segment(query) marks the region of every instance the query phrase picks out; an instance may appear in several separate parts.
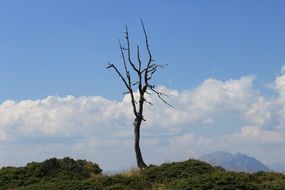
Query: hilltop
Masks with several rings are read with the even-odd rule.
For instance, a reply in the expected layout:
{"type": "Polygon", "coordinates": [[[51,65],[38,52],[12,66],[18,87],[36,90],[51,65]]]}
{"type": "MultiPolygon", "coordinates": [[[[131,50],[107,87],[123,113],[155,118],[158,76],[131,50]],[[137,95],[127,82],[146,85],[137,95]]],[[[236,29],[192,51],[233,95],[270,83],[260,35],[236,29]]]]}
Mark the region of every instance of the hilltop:
{"type": "Polygon", "coordinates": [[[285,175],[277,173],[267,172],[260,172],[251,174],[242,172],[231,172],[219,167],[214,167],[207,163],[200,161],[191,159],[186,161],[180,162],[165,163],[159,166],[152,165],[142,170],[136,170],[108,176],[102,174],[102,170],[97,164],[83,160],[74,160],[70,158],[59,159],[53,158],[40,163],[34,162],[30,163],[23,167],[5,167],[0,170],[0,189],[3,190],[11,189],[16,190],[94,190],[159,190],[184,190],[197,189],[202,190],[219,189],[247,189],[256,190],[261,189],[266,190],[285,189],[285,175]]]}

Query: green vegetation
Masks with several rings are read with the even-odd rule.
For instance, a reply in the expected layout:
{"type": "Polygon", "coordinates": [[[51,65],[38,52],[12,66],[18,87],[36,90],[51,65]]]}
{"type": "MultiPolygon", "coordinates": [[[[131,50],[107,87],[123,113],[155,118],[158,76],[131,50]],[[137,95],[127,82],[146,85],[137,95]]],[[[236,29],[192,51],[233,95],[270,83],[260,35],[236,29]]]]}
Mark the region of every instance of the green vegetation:
{"type": "Polygon", "coordinates": [[[32,162],[23,167],[5,167],[0,170],[0,189],[3,190],[90,190],[178,190],[234,190],[242,189],[255,190],[285,190],[285,175],[277,173],[267,172],[260,172],[251,174],[240,172],[229,172],[219,167],[213,167],[207,163],[196,160],[190,160],[182,162],[165,163],[160,166],[150,166],[145,169],[138,171],[131,171],[119,174],[108,176],[103,175],[101,170],[98,165],[84,160],[74,160],[70,158],[58,159],[53,158],[40,163],[32,162]]]}

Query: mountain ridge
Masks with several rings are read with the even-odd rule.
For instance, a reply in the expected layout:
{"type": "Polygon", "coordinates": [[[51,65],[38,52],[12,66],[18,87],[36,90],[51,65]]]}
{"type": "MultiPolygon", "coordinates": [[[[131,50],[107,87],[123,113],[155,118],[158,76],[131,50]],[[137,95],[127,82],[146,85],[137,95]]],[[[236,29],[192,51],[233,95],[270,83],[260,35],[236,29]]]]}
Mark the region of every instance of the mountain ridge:
{"type": "Polygon", "coordinates": [[[247,172],[252,173],[262,171],[270,171],[270,169],[264,164],[260,161],[255,158],[238,152],[239,153],[234,154],[227,152],[219,151],[215,151],[217,152],[210,153],[199,157],[199,161],[200,160],[204,161],[212,165],[217,166],[223,167],[225,169],[231,171],[236,171],[247,172]]]}

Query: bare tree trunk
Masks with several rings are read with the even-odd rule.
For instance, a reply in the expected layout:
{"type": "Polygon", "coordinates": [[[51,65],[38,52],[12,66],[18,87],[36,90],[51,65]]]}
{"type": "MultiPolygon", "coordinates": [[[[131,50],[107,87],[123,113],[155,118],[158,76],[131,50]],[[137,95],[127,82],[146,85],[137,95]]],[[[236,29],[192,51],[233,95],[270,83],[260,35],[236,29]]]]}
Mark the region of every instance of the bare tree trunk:
{"type": "Polygon", "coordinates": [[[136,118],[134,122],[134,128],[135,144],[135,152],[136,156],[137,164],[140,169],[146,168],[147,166],[144,161],[141,153],[140,146],[139,141],[140,143],[140,131],[141,119],[136,118]]]}
{"type": "Polygon", "coordinates": [[[154,74],[158,68],[163,68],[163,65],[153,63],[153,60],[149,45],[148,38],[144,25],[142,19],[141,22],[145,38],[145,44],[148,56],[148,61],[144,64],[141,59],[140,51],[140,47],[137,45],[137,64],[132,60],[131,53],[131,49],[130,40],[128,32],[128,28],[126,27],[125,37],[126,41],[126,46],[123,46],[119,40],[119,45],[122,57],[125,74],[119,71],[119,70],[115,65],[110,63],[107,67],[108,69],[111,68],[115,70],[115,71],[123,82],[127,89],[126,93],[130,94],[132,108],[135,117],[134,124],[135,150],[137,164],[140,169],[146,168],[147,166],[143,160],[140,148],[140,129],[142,121],[145,121],[143,113],[144,104],[145,102],[151,105],[153,104],[143,97],[145,94],[150,94],[149,90],[157,95],[159,99],[168,105],[172,107],[169,103],[162,98],[167,95],[162,92],[157,91],[154,84],[151,84],[151,80],[154,74]],[[139,101],[138,103],[133,92],[139,91],[139,101]],[[136,85],[136,90],[132,88],[136,85]]]}

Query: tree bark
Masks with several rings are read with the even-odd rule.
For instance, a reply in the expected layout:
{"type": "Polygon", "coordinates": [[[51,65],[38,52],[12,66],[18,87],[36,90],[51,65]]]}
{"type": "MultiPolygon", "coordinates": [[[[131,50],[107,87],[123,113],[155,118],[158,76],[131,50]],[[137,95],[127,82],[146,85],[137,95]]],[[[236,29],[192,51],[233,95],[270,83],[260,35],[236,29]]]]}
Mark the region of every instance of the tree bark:
{"type": "Polygon", "coordinates": [[[141,121],[143,120],[136,118],[134,122],[134,128],[135,144],[135,151],[137,163],[137,166],[141,169],[146,168],[147,166],[144,161],[141,153],[140,146],[140,131],[141,121]]]}

